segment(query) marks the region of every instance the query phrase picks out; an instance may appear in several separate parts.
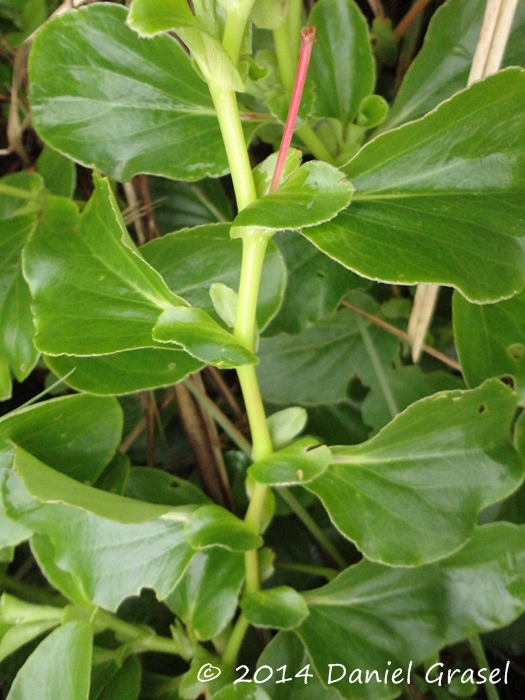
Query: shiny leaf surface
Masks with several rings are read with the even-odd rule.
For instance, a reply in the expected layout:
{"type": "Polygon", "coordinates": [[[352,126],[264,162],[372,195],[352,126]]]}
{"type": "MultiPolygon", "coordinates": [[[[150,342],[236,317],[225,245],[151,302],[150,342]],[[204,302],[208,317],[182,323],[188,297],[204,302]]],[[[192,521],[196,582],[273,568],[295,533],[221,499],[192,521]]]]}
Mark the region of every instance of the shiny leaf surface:
{"type": "Polygon", "coordinates": [[[331,454],[329,448],[323,445],[318,447],[318,441],[305,437],[257,462],[249,467],[248,473],[256,482],[274,485],[289,485],[306,483],[321,475],[327,468],[331,461],[331,454]]]}
{"type": "Polygon", "coordinates": [[[200,549],[216,545],[224,547],[234,552],[242,552],[259,548],[263,544],[260,536],[253,533],[251,527],[222,507],[215,505],[205,505],[197,509],[189,518],[184,527],[184,533],[191,546],[195,549],[200,549]]]}
{"type": "Polygon", "coordinates": [[[303,231],[304,235],[327,254],[362,275],[386,281],[406,284],[428,282],[455,286],[470,300],[479,302],[496,301],[520,291],[525,284],[525,253],[520,239],[524,234],[523,222],[525,142],[525,72],[519,69],[508,69],[473,85],[444,103],[424,118],[382,135],[371,141],[343,168],[355,188],[352,205],[330,222],[303,231]]]}
{"type": "Polygon", "coordinates": [[[58,198],[50,201],[35,234],[25,250],[24,271],[32,293],[37,346],[47,354],[99,355],[136,348],[154,346],[151,331],[160,313],[165,309],[184,302],[170,291],[156,271],[145,262],[130,239],[107,181],[95,176],[95,192],[80,216],[72,202],[58,198]]]}
{"type": "Polygon", "coordinates": [[[516,395],[499,381],[494,380],[475,390],[444,392],[415,403],[398,416],[377,435],[362,445],[332,448],[333,462],[325,473],[306,487],[321,498],[337,528],[355,542],[368,559],[396,566],[416,566],[445,557],[461,547],[472,534],[479,511],[513,493],[523,478],[523,466],[510,441],[510,425],[516,409],[516,395]]]}
{"type": "Polygon", "coordinates": [[[7,698],[9,700],[67,700],[88,700],[91,665],[93,631],[90,625],[81,621],[70,622],[54,631],[37,647],[17,674],[7,698]]]}
{"type": "Polygon", "coordinates": [[[283,629],[291,629],[301,624],[308,615],[308,608],[302,596],[293,589],[287,586],[282,586],[252,593],[244,597],[241,603],[241,609],[249,621],[256,626],[283,629]]]}

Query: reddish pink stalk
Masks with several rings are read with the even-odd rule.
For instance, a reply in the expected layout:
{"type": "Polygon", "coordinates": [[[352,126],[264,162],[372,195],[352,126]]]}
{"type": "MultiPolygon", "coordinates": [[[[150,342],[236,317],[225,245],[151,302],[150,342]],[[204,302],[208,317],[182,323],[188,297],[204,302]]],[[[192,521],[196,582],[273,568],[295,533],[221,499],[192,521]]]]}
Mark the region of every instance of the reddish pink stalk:
{"type": "Polygon", "coordinates": [[[315,41],[315,26],[303,28],[301,32],[301,47],[297,71],[288,114],[275,168],[269,191],[271,193],[277,189],[280,183],[286,159],[287,154],[291,141],[299,109],[304,86],[313,45],[315,41]]]}

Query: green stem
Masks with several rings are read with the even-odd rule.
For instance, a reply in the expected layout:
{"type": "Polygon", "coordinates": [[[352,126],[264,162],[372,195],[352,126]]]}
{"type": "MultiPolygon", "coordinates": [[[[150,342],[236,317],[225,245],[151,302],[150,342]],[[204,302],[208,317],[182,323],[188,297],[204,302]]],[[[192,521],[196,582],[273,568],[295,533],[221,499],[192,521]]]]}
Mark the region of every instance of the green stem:
{"type": "Polygon", "coordinates": [[[289,5],[289,10],[287,19],[289,43],[290,47],[290,55],[297,65],[299,55],[300,43],[300,38],[302,23],[302,17],[303,5],[302,0],[290,0],[289,5]]]}
{"type": "Polygon", "coordinates": [[[68,602],[62,595],[45,591],[11,577],[7,574],[0,572],[0,589],[4,589],[12,592],[24,599],[43,605],[62,606],[68,602]]]}
{"type": "Polygon", "coordinates": [[[41,192],[35,192],[12,186],[0,182],[0,193],[9,196],[14,197],[22,199],[37,201],[41,195],[41,192]]]}
{"type": "Polygon", "coordinates": [[[246,633],[250,624],[242,612],[236,623],[229,639],[222,657],[222,660],[225,665],[232,667],[235,665],[238,654],[246,633]]]}
{"type": "MultiPolygon", "coordinates": [[[[485,653],[479,635],[476,635],[469,640],[469,644],[473,655],[479,668],[484,668],[490,671],[490,667],[485,653]]],[[[484,687],[488,700],[499,700],[499,695],[494,685],[488,681],[484,683],[484,687]]]]}
{"type": "Polygon", "coordinates": [[[223,41],[223,46],[231,58],[234,65],[237,66],[247,22],[255,0],[242,0],[238,7],[229,11],[226,17],[223,41]]]}
{"type": "Polygon", "coordinates": [[[342,556],[313,519],[306,510],[293,495],[290,490],[284,487],[275,487],[278,493],[302,522],[322,548],[326,551],[335,563],[342,569],[346,569],[346,562],[342,556]]]}
{"type": "Polygon", "coordinates": [[[239,211],[257,199],[248,153],[240,119],[235,92],[210,83],[209,89],[216,111],[231,172],[237,204],[239,211]]]}
{"type": "Polygon", "coordinates": [[[329,163],[334,164],[335,160],[333,156],[313,130],[308,124],[304,123],[296,131],[296,133],[301,139],[316,159],[328,162],[329,163]]]}
{"type": "Polygon", "coordinates": [[[339,571],[331,568],[312,565],[275,561],[275,567],[283,569],[308,574],[325,578],[326,580],[331,581],[339,574],[339,571]]]}

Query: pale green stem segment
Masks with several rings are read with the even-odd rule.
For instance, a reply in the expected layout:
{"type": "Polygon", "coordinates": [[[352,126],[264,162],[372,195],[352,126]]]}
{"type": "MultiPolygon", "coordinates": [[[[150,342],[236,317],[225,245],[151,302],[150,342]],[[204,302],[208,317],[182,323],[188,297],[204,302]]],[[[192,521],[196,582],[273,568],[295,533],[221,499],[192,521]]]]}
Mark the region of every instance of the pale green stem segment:
{"type": "Polygon", "coordinates": [[[290,47],[290,54],[296,65],[298,60],[300,47],[300,40],[302,24],[303,3],[302,0],[289,0],[289,10],[287,19],[289,43],[290,47]]]}
{"type": "Polygon", "coordinates": [[[235,666],[237,657],[245,635],[250,624],[242,612],[237,621],[231,634],[222,657],[222,660],[224,664],[231,667],[235,666]]]}
{"type": "MultiPolygon", "coordinates": [[[[490,667],[485,652],[478,634],[469,640],[470,647],[473,655],[479,668],[486,668],[490,673],[490,667]]],[[[499,700],[499,695],[494,685],[489,682],[485,682],[484,687],[488,700],[499,700]]]]}
{"type": "Polygon", "coordinates": [[[234,65],[237,67],[245,29],[255,0],[240,0],[237,5],[228,11],[226,18],[223,40],[223,46],[231,58],[234,65]]]}
{"type": "Polygon", "coordinates": [[[0,183],[0,193],[5,195],[28,200],[38,200],[41,195],[41,192],[36,192],[25,190],[21,188],[16,187],[2,183],[0,183]]]}

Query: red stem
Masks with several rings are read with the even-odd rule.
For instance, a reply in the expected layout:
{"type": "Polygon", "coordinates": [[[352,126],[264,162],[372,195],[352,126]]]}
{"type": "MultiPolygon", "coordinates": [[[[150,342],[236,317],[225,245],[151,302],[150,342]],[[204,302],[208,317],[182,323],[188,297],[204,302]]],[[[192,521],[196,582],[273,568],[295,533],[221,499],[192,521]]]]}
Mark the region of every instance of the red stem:
{"type": "Polygon", "coordinates": [[[276,165],[269,190],[270,193],[274,192],[278,187],[280,183],[286,159],[287,154],[291,141],[299,109],[304,86],[313,45],[315,41],[315,26],[303,28],[301,32],[301,47],[297,71],[288,114],[280,147],[276,165]]]}

